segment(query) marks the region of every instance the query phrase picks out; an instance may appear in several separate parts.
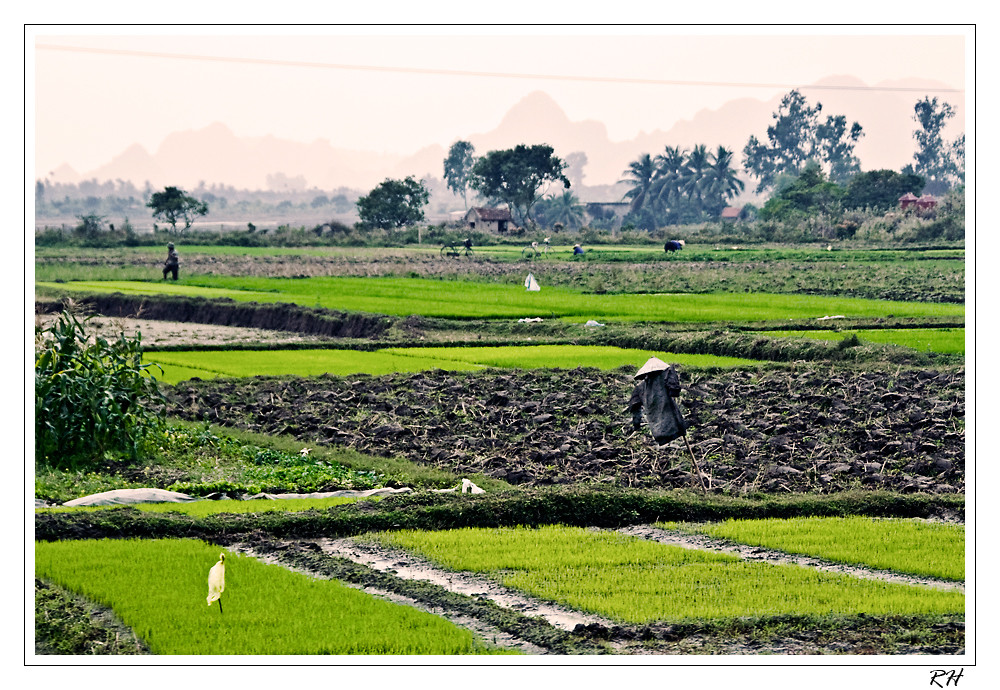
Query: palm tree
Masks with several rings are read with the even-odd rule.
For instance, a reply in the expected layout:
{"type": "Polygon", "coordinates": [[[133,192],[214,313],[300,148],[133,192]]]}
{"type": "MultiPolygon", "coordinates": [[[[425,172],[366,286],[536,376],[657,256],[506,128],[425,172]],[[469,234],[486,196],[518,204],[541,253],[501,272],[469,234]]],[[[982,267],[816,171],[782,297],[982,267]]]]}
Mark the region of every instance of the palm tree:
{"type": "Polygon", "coordinates": [[[546,221],[550,224],[560,223],[567,228],[576,228],[582,226],[584,219],[584,210],[572,192],[564,191],[560,196],[552,198],[546,206],[545,211],[546,221]]]}
{"type": "Polygon", "coordinates": [[[650,198],[658,213],[664,215],[667,220],[673,220],[683,194],[681,185],[685,161],[686,151],[678,147],[667,146],[662,154],[656,156],[654,162],[656,166],[656,171],[649,194],[650,198]]]}
{"type": "Polygon", "coordinates": [[[708,176],[708,183],[705,196],[707,209],[715,215],[720,214],[727,201],[742,192],[745,186],[744,182],[737,178],[737,173],[731,166],[733,153],[720,145],[711,157],[711,164],[708,176]]]}
{"type": "Polygon", "coordinates": [[[629,213],[635,213],[646,204],[648,194],[656,171],[656,167],[650,155],[645,153],[638,159],[630,163],[628,168],[624,171],[622,181],[627,182],[633,186],[623,195],[623,200],[630,199],[631,203],[629,213]]]}
{"type": "Polygon", "coordinates": [[[697,144],[687,157],[682,174],[681,189],[693,205],[694,211],[700,215],[704,208],[704,199],[707,188],[711,166],[707,147],[703,144],[697,144]]]}

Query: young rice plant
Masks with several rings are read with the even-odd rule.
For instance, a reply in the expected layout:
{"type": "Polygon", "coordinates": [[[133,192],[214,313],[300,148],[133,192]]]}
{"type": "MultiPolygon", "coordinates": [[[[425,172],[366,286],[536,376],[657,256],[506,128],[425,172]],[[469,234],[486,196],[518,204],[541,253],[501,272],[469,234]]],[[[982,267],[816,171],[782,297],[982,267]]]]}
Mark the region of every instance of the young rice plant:
{"type": "Polygon", "coordinates": [[[847,517],[811,517],[759,520],[728,520],[724,522],[695,526],[696,530],[712,536],[752,545],[841,562],[925,576],[954,580],[965,580],[965,530],[963,525],[896,519],[874,519],[858,516],[847,517]]]}
{"type": "Polygon", "coordinates": [[[237,554],[227,553],[223,614],[217,605],[206,605],[208,571],[218,559],[219,547],[193,540],[82,540],[35,543],[35,576],[107,606],[147,644],[153,653],[177,655],[404,654],[437,655],[495,653],[466,631],[437,616],[377,598],[333,580],[319,580],[237,554]]]}
{"type": "Polygon", "coordinates": [[[748,562],[731,555],[681,548],[610,532],[598,532],[575,527],[550,526],[538,528],[465,529],[441,531],[397,531],[368,536],[386,545],[411,550],[449,569],[484,573],[507,585],[538,597],[632,623],[786,615],[917,614],[964,612],[964,594],[855,578],[796,566],[748,562]]]}

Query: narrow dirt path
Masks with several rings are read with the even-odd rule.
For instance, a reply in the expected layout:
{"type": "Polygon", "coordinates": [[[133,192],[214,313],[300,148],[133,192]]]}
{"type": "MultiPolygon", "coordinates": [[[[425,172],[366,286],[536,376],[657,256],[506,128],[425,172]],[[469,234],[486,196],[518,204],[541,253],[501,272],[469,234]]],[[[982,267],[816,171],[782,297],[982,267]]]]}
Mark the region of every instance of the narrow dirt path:
{"type": "Polygon", "coordinates": [[[704,535],[687,533],[659,528],[651,525],[636,525],[618,529],[620,533],[687,548],[729,553],[746,560],[755,560],[778,564],[791,564],[868,579],[874,579],[908,585],[917,585],[957,591],[965,593],[965,583],[908,575],[896,572],[846,564],[749,545],[740,544],[704,535]]]}
{"type": "MultiPolygon", "coordinates": [[[[547,654],[548,650],[489,625],[472,616],[468,616],[440,606],[433,606],[401,594],[369,586],[363,586],[341,581],[345,585],[359,590],[376,597],[407,606],[439,616],[459,626],[469,630],[486,642],[495,646],[510,649],[516,649],[526,654],[537,655],[547,654]]],[[[229,547],[238,552],[252,557],[264,563],[274,564],[314,578],[327,579],[327,575],[292,566],[273,555],[259,553],[251,546],[243,544],[229,547]]],[[[331,555],[344,556],[345,554],[323,550],[331,555]]],[[[364,565],[369,565],[360,561],[354,561],[364,565]]],[[[328,540],[316,540],[322,542],[328,540]]]]}
{"type": "Polygon", "coordinates": [[[390,549],[372,544],[356,542],[350,539],[321,539],[316,541],[325,553],[346,558],[379,571],[392,573],[404,579],[428,581],[452,592],[476,598],[486,598],[505,608],[512,609],[524,615],[542,617],[555,627],[572,632],[578,625],[588,625],[597,624],[608,627],[615,626],[614,622],[599,616],[581,612],[531,598],[501,585],[486,578],[466,573],[448,571],[437,567],[425,560],[400,550],[390,549]]]}

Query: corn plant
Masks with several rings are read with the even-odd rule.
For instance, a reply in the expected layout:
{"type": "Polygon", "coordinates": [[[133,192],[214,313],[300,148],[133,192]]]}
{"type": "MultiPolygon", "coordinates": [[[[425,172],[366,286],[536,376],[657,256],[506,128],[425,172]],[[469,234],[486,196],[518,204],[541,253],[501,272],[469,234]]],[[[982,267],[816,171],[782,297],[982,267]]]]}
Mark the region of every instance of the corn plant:
{"type": "Polygon", "coordinates": [[[65,310],[52,325],[44,329],[36,328],[35,391],[35,443],[36,461],[41,465],[70,470],[92,467],[109,451],[127,454],[134,459],[138,456],[141,443],[149,432],[163,428],[162,397],[155,381],[146,371],[154,365],[142,363],[140,335],[130,338],[121,333],[117,340],[109,341],[102,337],[89,338],[81,321],[71,310],[65,310]]]}

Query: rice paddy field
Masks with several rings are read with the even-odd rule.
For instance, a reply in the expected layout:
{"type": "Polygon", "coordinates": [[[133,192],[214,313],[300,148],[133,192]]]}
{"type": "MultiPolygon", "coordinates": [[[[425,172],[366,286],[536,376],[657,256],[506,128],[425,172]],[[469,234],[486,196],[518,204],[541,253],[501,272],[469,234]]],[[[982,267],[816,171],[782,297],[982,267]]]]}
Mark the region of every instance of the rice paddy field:
{"type": "Polygon", "coordinates": [[[697,531],[716,537],[793,553],[819,557],[829,560],[959,581],[965,580],[965,525],[925,523],[902,520],[873,520],[857,516],[841,518],[802,518],[783,520],[733,520],[697,527],[697,531]]]}
{"type": "Polygon", "coordinates": [[[723,293],[703,294],[592,294],[562,287],[545,288],[536,293],[526,291],[523,286],[431,280],[423,278],[313,278],[295,279],[212,276],[187,279],[183,284],[134,281],[73,281],[65,283],[37,283],[42,288],[66,290],[70,292],[108,292],[135,295],[171,295],[269,303],[277,302],[339,310],[399,316],[414,315],[455,319],[554,318],[580,323],[590,320],[695,322],[738,322],[820,318],[837,314],[852,318],[895,317],[963,317],[965,306],[948,303],[912,303],[889,300],[873,300],[820,295],[723,293]]]}
{"type": "Polygon", "coordinates": [[[143,340],[142,360],[160,387],[166,428],[132,457],[108,454],[90,471],[35,467],[35,655],[149,654],[214,658],[259,655],[459,658],[503,654],[507,664],[547,655],[625,655],[644,660],[664,655],[893,656],[906,659],[948,656],[947,664],[967,661],[965,576],[975,560],[965,534],[965,341],[965,249],[960,245],[922,247],[698,244],[668,255],[657,245],[599,245],[574,259],[567,244],[527,261],[521,242],[475,247],[472,257],[443,257],[439,246],[242,248],[187,244],[180,237],[181,280],[159,281],[160,248],[35,248],[35,297],[39,319],[72,304],[99,314],[106,327],[147,331],[168,322],[176,335],[143,340]],[[628,411],[636,370],[653,355],[677,368],[686,435],[660,447],[628,411]],[[198,498],[191,502],[68,508],[62,502],[104,490],[156,487],[198,498]],[[390,487],[389,496],[247,500],[256,493],[302,494],[390,487]],[[208,573],[223,552],[227,559],[222,606],[207,603],[208,573]],[[219,337],[240,326],[253,335],[219,337]],[[528,272],[542,290],[524,290],[528,272]]]}
{"type": "Polygon", "coordinates": [[[177,655],[347,655],[352,654],[427,655],[489,653],[501,651],[477,644],[472,634],[434,615],[376,598],[332,580],[320,580],[236,554],[226,554],[225,607],[208,605],[203,595],[205,575],[218,558],[218,547],[193,540],[117,540],[36,543],[35,555],[36,574],[59,586],[68,588],[109,607],[148,644],[151,653],[177,655]]]}
{"type": "Polygon", "coordinates": [[[147,360],[163,370],[154,370],[152,374],[171,385],[198,375],[199,378],[296,375],[300,376],[365,374],[378,375],[399,372],[417,372],[437,369],[453,371],[474,371],[490,367],[530,369],[591,367],[606,370],[625,366],[657,356],[682,365],[710,367],[733,367],[754,364],[753,360],[743,358],[669,353],[635,350],[606,346],[539,345],[519,347],[469,347],[387,348],[369,352],[327,349],[283,351],[173,351],[150,354],[147,360]]]}
{"type": "Polygon", "coordinates": [[[853,335],[866,342],[890,344],[925,351],[956,354],[965,353],[966,332],[964,328],[922,329],[881,329],[830,331],[809,330],[799,331],[761,331],[762,335],[784,338],[794,337],[827,340],[840,340],[853,335]]]}
{"type": "Polygon", "coordinates": [[[787,615],[954,613],[964,611],[964,594],[943,592],[814,571],[806,568],[748,562],[729,555],[682,548],[613,533],[600,533],[585,529],[553,526],[532,529],[397,531],[376,535],[381,544],[412,550],[451,570],[485,573],[508,586],[543,598],[631,623],[787,615]]]}

